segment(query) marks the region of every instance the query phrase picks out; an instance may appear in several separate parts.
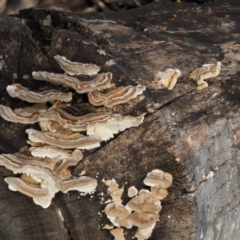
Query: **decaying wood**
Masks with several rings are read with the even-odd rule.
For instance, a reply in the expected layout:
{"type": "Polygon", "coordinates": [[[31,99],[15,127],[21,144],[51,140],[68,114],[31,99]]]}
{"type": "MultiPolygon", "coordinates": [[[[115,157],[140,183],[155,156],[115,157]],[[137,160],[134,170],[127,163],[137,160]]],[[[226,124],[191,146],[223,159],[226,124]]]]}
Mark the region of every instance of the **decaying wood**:
{"type": "MultiPolygon", "coordinates": [[[[19,193],[8,190],[3,178],[12,174],[1,166],[0,229],[0,239],[78,239],[85,240],[94,239],[99,240],[112,238],[109,231],[100,229],[109,222],[102,213],[105,205],[101,200],[101,193],[105,193],[103,198],[107,201],[106,187],[101,180],[115,178],[121,187],[126,181],[128,186],[134,185],[139,189],[144,187],[142,181],[149,171],[158,168],[173,175],[173,185],[169,189],[169,196],[162,202],[163,208],[158,222],[151,238],[155,240],[162,239],[214,239],[223,240],[230,239],[237,240],[240,236],[238,225],[240,218],[239,201],[240,197],[239,164],[240,132],[240,118],[239,98],[240,90],[238,83],[240,75],[239,66],[240,54],[239,31],[239,16],[240,4],[237,0],[230,3],[222,4],[195,5],[185,3],[153,4],[134,10],[118,13],[108,13],[81,15],[72,15],[68,13],[32,9],[23,11],[17,16],[4,17],[0,19],[0,53],[1,57],[0,84],[1,103],[13,108],[25,106],[24,102],[9,97],[6,91],[6,86],[15,82],[23,84],[33,90],[44,89],[46,83],[32,80],[31,71],[62,72],[52,56],[59,54],[74,61],[101,65],[101,72],[108,71],[113,73],[113,81],[117,86],[142,84],[148,86],[143,101],[134,101],[114,107],[114,111],[126,114],[138,115],[147,112],[146,119],[140,127],[128,130],[103,145],[98,149],[84,153],[85,157],[73,172],[78,175],[82,170],[86,170],[88,176],[98,177],[99,183],[96,193],[92,197],[82,196],[73,191],[66,195],[58,193],[48,210],[35,205],[31,199],[19,193]],[[205,63],[213,63],[222,61],[222,72],[218,77],[208,80],[209,88],[197,92],[196,83],[188,79],[189,72],[205,63]],[[163,71],[168,68],[179,68],[182,74],[173,90],[152,90],[149,85],[158,71],[163,71]],[[42,24],[47,15],[51,15],[51,25],[42,24]]],[[[28,126],[7,122],[0,118],[0,152],[15,152],[25,145],[26,135],[24,131],[28,126]]],[[[125,239],[132,239],[135,230],[127,230],[125,239]]],[[[82,98],[76,94],[73,101],[76,105],[82,98]]]]}

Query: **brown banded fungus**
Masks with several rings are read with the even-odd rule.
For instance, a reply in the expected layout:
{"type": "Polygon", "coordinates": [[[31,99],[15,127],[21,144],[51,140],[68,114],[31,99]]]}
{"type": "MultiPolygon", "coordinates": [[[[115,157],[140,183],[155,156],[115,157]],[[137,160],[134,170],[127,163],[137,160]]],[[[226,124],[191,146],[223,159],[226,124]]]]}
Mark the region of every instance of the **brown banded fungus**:
{"type": "Polygon", "coordinates": [[[52,89],[50,90],[46,90],[41,92],[37,92],[29,91],[30,90],[24,87],[19,84],[14,84],[12,85],[7,86],[7,91],[8,93],[11,97],[18,98],[31,103],[38,103],[50,101],[60,101],[67,102],[71,101],[72,97],[72,93],[71,92],[65,93],[52,89]]]}
{"type": "Polygon", "coordinates": [[[125,103],[143,93],[143,92],[146,88],[145,86],[139,85],[135,86],[129,85],[130,86],[120,87],[109,91],[107,90],[104,92],[96,91],[96,90],[89,93],[88,92],[88,96],[89,102],[95,106],[99,106],[103,105],[106,107],[111,108],[115,105],[125,103]]]}
{"type": "Polygon", "coordinates": [[[109,112],[91,113],[86,114],[82,116],[74,116],[66,112],[65,110],[58,107],[59,108],[53,108],[48,111],[42,111],[39,113],[40,125],[43,130],[47,130],[53,132],[56,130],[51,124],[52,121],[57,122],[62,126],[69,129],[74,132],[86,131],[88,136],[96,136],[104,140],[108,140],[118,133],[132,127],[137,127],[142,123],[144,119],[143,115],[137,117],[129,116],[123,116],[119,114],[114,114],[109,112]]]}
{"type": "Polygon", "coordinates": [[[84,75],[93,75],[97,74],[100,70],[100,67],[94,64],[85,64],[76,62],[72,62],[65,57],[57,55],[53,57],[54,58],[65,72],[70,75],[79,75],[83,74],[84,75]]]}
{"type": "Polygon", "coordinates": [[[83,94],[81,93],[85,93],[99,89],[103,89],[111,87],[112,73],[108,72],[109,73],[102,73],[90,80],[79,80],[78,78],[72,77],[67,76],[62,74],[49,73],[47,72],[39,71],[37,72],[33,72],[32,75],[35,80],[42,80],[50,82],[57,85],[61,85],[69,87],[73,89],[78,93],[83,94]]]}
{"type": "Polygon", "coordinates": [[[10,108],[6,106],[0,104],[0,116],[6,120],[11,122],[27,124],[33,124],[39,121],[39,115],[35,113],[33,113],[25,114],[28,116],[21,116],[21,113],[16,112],[10,108]]]}
{"type": "Polygon", "coordinates": [[[63,139],[56,136],[55,136],[49,132],[43,132],[32,129],[27,129],[26,131],[30,140],[33,142],[46,144],[57,147],[63,149],[71,149],[75,148],[82,149],[90,149],[101,146],[100,145],[101,139],[95,136],[79,136],[71,138],[71,137],[63,139]]]}
{"type": "Polygon", "coordinates": [[[190,75],[189,78],[194,80],[196,81],[198,86],[197,89],[197,90],[201,90],[208,87],[208,83],[205,81],[203,80],[210,78],[216,77],[220,74],[221,66],[221,62],[217,62],[214,64],[205,64],[200,68],[195,69],[190,75]]]}

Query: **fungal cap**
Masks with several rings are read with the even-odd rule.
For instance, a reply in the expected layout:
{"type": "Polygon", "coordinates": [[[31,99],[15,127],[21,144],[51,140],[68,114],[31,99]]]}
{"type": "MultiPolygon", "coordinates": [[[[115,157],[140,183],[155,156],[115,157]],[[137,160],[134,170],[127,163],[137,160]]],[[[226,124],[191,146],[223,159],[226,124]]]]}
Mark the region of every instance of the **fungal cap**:
{"type": "Polygon", "coordinates": [[[62,188],[58,189],[65,193],[71,190],[76,190],[80,192],[90,193],[90,192],[94,191],[97,186],[97,180],[93,178],[86,176],[81,176],[81,177],[61,182],[61,187],[62,188]]]}
{"type": "Polygon", "coordinates": [[[172,183],[172,175],[168,173],[166,173],[160,170],[156,169],[151,172],[147,174],[147,176],[143,181],[145,185],[150,186],[157,186],[161,188],[168,188],[172,183]]]}
{"type": "Polygon", "coordinates": [[[205,64],[200,68],[198,68],[192,71],[192,72],[189,76],[189,78],[194,80],[197,81],[198,86],[197,89],[197,90],[201,90],[208,87],[208,83],[205,81],[203,80],[210,78],[218,76],[220,74],[221,66],[221,62],[217,62],[214,64],[205,64]]]}
{"type": "Polygon", "coordinates": [[[7,86],[7,91],[11,97],[18,98],[31,103],[40,103],[49,101],[53,101],[57,100],[60,101],[67,102],[71,101],[72,97],[72,93],[70,92],[66,93],[53,89],[46,90],[41,92],[35,92],[31,91],[25,87],[24,87],[19,84],[15,84],[7,86]]]}
{"type": "Polygon", "coordinates": [[[159,218],[159,215],[155,213],[141,212],[143,213],[135,212],[129,216],[128,220],[131,225],[136,226],[140,228],[148,228],[152,226],[152,225],[156,223],[159,218]]]}
{"type": "Polygon", "coordinates": [[[19,178],[13,177],[7,177],[3,180],[8,184],[9,189],[13,191],[18,191],[32,198],[36,204],[41,206],[44,208],[48,208],[51,203],[51,201],[54,196],[56,191],[49,192],[49,189],[37,187],[32,186],[34,185],[29,185],[25,182],[19,178]]]}
{"type": "Polygon", "coordinates": [[[100,70],[100,67],[94,64],[85,64],[76,62],[72,62],[65,57],[63,56],[55,55],[54,58],[65,72],[70,75],[81,75],[81,74],[85,75],[89,75],[89,76],[97,74],[100,70]]]}
{"type": "Polygon", "coordinates": [[[72,140],[73,139],[63,139],[55,137],[51,134],[47,132],[42,132],[32,129],[27,129],[26,132],[28,135],[30,141],[37,143],[42,143],[57,147],[63,149],[71,149],[75,148],[82,149],[89,149],[97,147],[99,147],[101,139],[95,136],[81,136],[77,138],[72,140]]]}
{"type": "Polygon", "coordinates": [[[168,193],[167,189],[158,187],[159,186],[152,186],[151,189],[151,191],[155,196],[156,197],[160,200],[161,200],[167,197],[168,193]]]}
{"type": "Polygon", "coordinates": [[[123,131],[129,128],[133,127],[137,127],[142,123],[144,119],[143,115],[137,117],[129,116],[119,116],[115,115],[106,122],[104,122],[96,124],[90,124],[87,128],[87,134],[91,136],[92,135],[97,136],[103,140],[108,140],[113,137],[115,133],[116,134],[121,131],[123,131]]]}
{"type": "Polygon", "coordinates": [[[85,81],[87,80],[79,80],[78,78],[72,77],[67,76],[63,74],[57,74],[41,71],[35,72],[36,71],[32,72],[32,75],[35,80],[42,80],[50,82],[54,84],[67,86],[73,89],[78,93],[81,93],[79,94],[90,92],[99,89],[103,89],[108,88],[111,86],[112,74],[111,72],[103,73],[99,74],[94,78],[91,80],[85,81]]]}
{"type": "Polygon", "coordinates": [[[38,114],[33,114],[28,117],[19,116],[10,108],[6,106],[0,104],[0,116],[6,120],[11,122],[27,124],[32,124],[38,122],[39,117],[38,114]]]}
{"type": "Polygon", "coordinates": [[[114,229],[113,229],[109,232],[114,236],[114,240],[125,240],[124,233],[122,228],[116,228],[114,229]]]}
{"type": "Polygon", "coordinates": [[[107,216],[119,218],[126,218],[130,215],[131,211],[130,211],[124,207],[121,203],[111,203],[107,205],[104,210],[107,216]]]}
{"type": "Polygon", "coordinates": [[[148,239],[151,237],[153,229],[154,229],[155,225],[154,223],[152,226],[151,224],[151,226],[147,228],[142,228],[144,229],[140,228],[138,229],[134,236],[135,238],[143,240],[148,239]]]}
{"type": "Polygon", "coordinates": [[[90,103],[95,106],[99,106],[103,105],[106,107],[111,108],[115,105],[125,103],[143,93],[143,91],[147,88],[144,86],[140,85],[134,86],[130,85],[123,87],[119,87],[113,90],[107,91],[104,93],[96,90],[89,93],[88,94],[88,98],[90,103]]]}
{"type": "Polygon", "coordinates": [[[137,212],[149,212],[158,213],[160,212],[162,208],[159,200],[156,196],[147,190],[141,190],[138,196],[135,197],[130,200],[127,204],[127,208],[137,212]]]}
{"type": "Polygon", "coordinates": [[[170,90],[172,90],[176,84],[177,83],[177,79],[180,77],[181,73],[182,72],[178,69],[173,69],[169,68],[162,72],[158,72],[155,77],[155,79],[152,83],[148,84],[154,89],[159,89],[166,88],[170,90]]]}
{"type": "Polygon", "coordinates": [[[32,156],[42,158],[56,158],[60,159],[73,158],[80,160],[81,160],[83,156],[81,151],[79,150],[73,150],[75,151],[67,150],[59,149],[59,148],[52,146],[45,146],[41,147],[30,147],[29,149],[32,155],[32,156]]]}
{"type": "Polygon", "coordinates": [[[137,195],[138,193],[138,191],[135,186],[132,186],[128,188],[128,197],[132,198],[133,197],[137,195]]]}

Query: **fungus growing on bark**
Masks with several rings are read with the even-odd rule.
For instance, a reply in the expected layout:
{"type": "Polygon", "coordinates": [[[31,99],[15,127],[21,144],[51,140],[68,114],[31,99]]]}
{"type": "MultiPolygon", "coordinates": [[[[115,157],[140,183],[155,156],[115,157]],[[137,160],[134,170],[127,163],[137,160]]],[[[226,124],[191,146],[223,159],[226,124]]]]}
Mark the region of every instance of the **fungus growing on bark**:
{"type": "Polygon", "coordinates": [[[132,198],[133,197],[137,195],[138,194],[138,190],[134,187],[136,186],[132,186],[128,188],[128,197],[132,198]]]}
{"type": "Polygon", "coordinates": [[[81,151],[76,149],[74,151],[61,149],[58,148],[53,146],[45,146],[41,147],[37,147],[39,148],[34,147],[30,147],[29,150],[30,151],[32,156],[42,158],[57,158],[62,159],[71,158],[75,158],[79,160],[82,159],[83,156],[81,151]]]}
{"type": "Polygon", "coordinates": [[[119,224],[115,221],[118,219],[127,219],[128,217],[131,213],[131,211],[125,207],[125,206],[118,202],[114,202],[107,205],[104,210],[105,213],[114,226],[120,227],[119,226],[119,224]]]}
{"type": "Polygon", "coordinates": [[[111,90],[106,90],[105,92],[101,92],[96,90],[89,93],[88,94],[88,98],[90,103],[95,106],[99,106],[103,105],[106,107],[111,108],[115,105],[125,103],[143,93],[143,92],[146,88],[145,86],[139,85],[135,86],[129,85],[130,86],[121,87],[111,90]]]}
{"type": "Polygon", "coordinates": [[[48,130],[52,132],[56,130],[51,123],[53,121],[59,123],[62,127],[67,128],[74,132],[86,131],[88,136],[96,136],[104,140],[108,140],[118,133],[132,127],[137,127],[142,123],[144,119],[143,115],[137,117],[129,116],[123,116],[119,114],[115,114],[108,112],[99,112],[86,114],[82,116],[75,116],[70,114],[63,109],[59,108],[52,108],[48,111],[42,111],[39,113],[40,125],[43,130],[48,130]]]}
{"type": "Polygon", "coordinates": [[[109,232],[114,236],[114,240],[125,240],[124,233],[123,234],[123,229],[121,228],[117,228],[113,229],[109,232]]]}
{"type": "Polygon", "coordinates": [[[195,69],[190,75],[189,78],[194,80],[196,81],[198,85],[197,90],[201,90],[208,87],[208,83],[205,81],[204,80],[209,78],[216,77],[220,74],[221,66],[221,62],[217,62],[214,64],[205,64],[200,68],[195,69]]]}
{"type": "Polygon", "coordinates": [[[30,91],[25,87],[24,87],[19,84],[13,84],[6,87],[8,93],[11,97],[18,98],[31,103],[37,103],[51,101],[60,101],[67,102],[71,101],[72,97],[72,93],[70,92],[66,93],[55,90],[54,89],[42,91],[43,92],[36,92],[30,91]]]}
{"type": "Polygon", "coordinates": [[[119,185],[115,182],[117,181],[111,180],[106,180],[105,183],[109,188],[108,188],[107,192],[112,198],[114,202],[119,202],[123,201],[121,199],[122,194],[124,190],[123,188],[119,188],[119,185]]]}
{"type": "Polygon", "coordinates": [[[140,212],[149,212],[158,213],[161,211],[162,207],[158,198],[152,193],[147,190],[141,190],[139,193],[139,195],[133,198],[128,202],[126,206],[133,211],[140,212]]]}
{"type": "Polygon", "coordinates": [[[147,176],[143,181],[146,186],[157,186],[161,188],[168,188],[172,183],[172,175],[170,174],[157,169],[156,169],[151,172],[147,174],[147,176]]]}
{"type": "Polygon", "coordinates": [[[128,220],[129,221],[131,225],[138,227],[141,229],[149,228],[150,227],[158,221],[159,217],[159,215],[155,213],[141,212],[142,213],[137,212],[133,212],[129,217],[128,220]]]}
{"type": "Polygon", "coordinates": [[[155,223],[150,226],[151,227],[145,228],[138,228],[137,232],[135,233],[134,237],[138,239],[147,239],[151,237],[152,233],[153,230],[156,224],[155,223]]]}
{"type": "Polygon", "coordinates": [[[32,129],[27,129],[26,132],[28,134],[29,140],[30,140],[35,143],[41,143],[46,144],[57,147],[63,149],[71,149],[75,148],[82,149],[90,149],[101,146],[100,145],[101,139],[95,136],[79,136],[79,135],[75,138],[74,136],[72,140],[71,137],[66,136],[66,138],[64,139],[59,138],[53,134],[49,132],[43,132],[32,129]]]}
{"type": "Polygon", "coordinates": [[[151,188],[151,192],[160,200],[165,199],[163,198],[167,197],[168,193],[167,189],[158,187],[159,186],[152,186],[151,188]]]}
{"type": "Polygon", "coordinates": [[[77,190],[83,192],[89,192],[93,191],[97,187],[97,183],[96,179],[90,178],[85,176],[77,178],[73,178],[71,174],[67,168],[72,165],[74,165],[81,159],[76,160],[75,158],[73,162],[66,158],[64,162],[62,159],[45,159],[45,161],[41,161],[30,156],[26,156],[22,154],[2,154],[0,157],[0,165],[1,165],[12,171],[16,174],[25,174],[30,177],[26,181],[26,178],[20,179],[16,177],[8,177],[4,179],[9,184],[9,188],[14,191],[18,191],[28,196],[32,197],[35,203],[45,208],[49,206],[56,192],[61,191],[65,193],[71,190],[77,190]],[[29,181],[29,179],[33,179],[34,180],[29,181]],[[35,185],[34,182],[35,179],[35,185]]]}
{"type": "MultiPolygon", "coordinates": [[[[6,106],[0,104],[0,116],[6,120],[11,122],[27,124],[33,124],[39,121],[39,115],[35,113],[24,114],[28,116],[23,116],[20,115],[21,113],[16,112],[10,108],[6,106]]],[[[25,113],[27,113],[26,111],[25,113]]],[[[21,114],[23,115],[23,113],[21,114]]],[[[23,112],[23,109],[22,110],[23,112]]]]}
{"type": "Polygon", "coordinates": [[[166,70],[162,72],[158,72],[155,77],[154,81],[149,84],[150,87],[154,89],[160,89],[167,88],[168,90],[172,90],[176,84],[177,83],[177,79],[180,77],[181,73],[182,72],[178,69],[166,69],[166,70]]]}
{"type": "Polygon", "coordinates": [[[73,89],[78,93],[83,94],[81,93],[85,93],[99,89],[103,89],[111,87],[112,73],[108,72],[109,73],[102,73],[98,75],[94,78],[90,80],[79,80],[78,78],[72,77],[67,76],[62,74],[49,73],[47,72],[39,71],[37,72],[33,72],[32,75],[35,80],[42,80],[50,82],[57,85],[61,85],[69,87],[73,89]]]}
{"type": "MultiPolygon", "coordinates": [[[[150,238],[156,223],[159,219],[159,213],[162,208],[160,200],[167,196],[167,190],[162,187],[169,187],[172,182],[172,177],[169,173],[165,173],[160,170],[156,169],[151,172],[146,175],[148,176],[144,179],[144,183],[151,187],[151,192],[146,189],[142,189],[137,196],[133,197],[125,206],[121,204],[121,199],[119,198],[123,194],[118,194],[118,198],[109,204],[105,208],[105,212],[107,216],[110,220],[114,226],[120,227],[131,228],[135,226],[139,228],[134,236],[139,239],[146,239],[150,238]],[[109,211],[112,210],[112,212],[109,211]]],[[[104,182],[109,187],[107,191],[111,197],[114,192],[119,190],[119,187],[115,180],[108,180],[104,182]]],[[[129,196],[135,195],[138,192],[136,188],[132,186],[128,190],[131,194],[131,189],[134,193],[129,196]]]]}
{"type": "Polygon", "coordinates": [[[70,75],[82,75],[80,74],[87,75],[93,75],[97,74],[100,70],[100,67],[94,64],[85,64],[76,62],[72,62],[65,57],[63,56],[56,55],[54,58],[65,72],[70,75]]]}
{"type": "MultiPolygon", "coordinates": [[[[71,190],[75,190],[83,192],[91,192],[97,187],[97,180],[90,177],[84,176],[77,178],[72,176],[68,166],[75,166],[82,159],[83,155],[79,149],[91,149],[100,146],[100,141],[107,140],[117,133],[131,127],[139,126],[143,122],[144,114],[137,117],[129,116],[124,116],[106,111],[98,112],[87,109],[82,109],[79,111],[73,106],[57,102],[60,101],[70,101],[73,93],[62,93],[55,90],[49,90],[41,92],[33,92],[24,87],[19,84],[14,84],[7,87],[8,95],[30,102],[43,102],[46,104],[41,104],[26,108],[12,110],[6,106],[0,105],[0,115],[5,119],[9,121],[24,123],[34,123],[39,122],[42,131],[31,129],[26,130],[29,140],[27,141],[32,147],[23,150],[19,153],[13,154],[4,154],[0,155],[0,164],[16,174],[21,174],[21,178],[15,177],[8,177],[4,179],[8,184],[10,189],[14,191],[19,191],[28,196],[32,197],[35,203],[45,208],[49,206],[56,192],[61,191],[65,193],[71,190]],[[55,101],[54,105],[47,109],[46,101],[55,101]],[[85,136],[79,133],[84,131],[85,136]],[[75,108],[77,113],[73,113],[75,108]]],[[[102,73],[90,79],[89,76],[96,74],[101,68],[92,64],[83,64],[72,62],[61,56],[55,56],[55,58],[63,70],[70,75],[79,75],[81,74],[90,75],[82,81],[77,78],[64,75],[44,72],[33,72],[34,79],[41,80],[45,80],[58,85],[63,85],[75,89],[77,93],[86,93],[111,87],[112,73],[102,73]]],[[[131,211],[121,204],[121,196],[124,188],[120,188],[116,182],[110,180],[105,183],[109,185],[108,193],[112,196],[114,203],[106,207],[110,219],[117,227],[121,224],[127,227],[130,227],[127,219],[131,211]]],[[[146,88],[140,85],[136,87],[122,87],[111,93],[113,98],[117,98],[119,103],[127,101],[142,93],[146,88]]]]}

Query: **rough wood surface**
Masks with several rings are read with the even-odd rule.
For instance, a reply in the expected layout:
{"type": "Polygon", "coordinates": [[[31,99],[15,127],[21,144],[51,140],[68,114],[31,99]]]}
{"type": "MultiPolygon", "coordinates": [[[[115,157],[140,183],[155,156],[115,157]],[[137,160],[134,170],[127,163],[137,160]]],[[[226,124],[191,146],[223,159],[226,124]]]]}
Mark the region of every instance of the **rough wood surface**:
{"type": "MultiPolygon", "coordinates": [[[[239,202],[240,197],[239,164],[240,132],[240,118],[239,99],[240,89],[238,85],[240,74],[239,68],[240,54],[239,31],[239,20],[240,3],[236,1],[198,5],[185,3],[153,4],[133,10],[119,13],[105,13],[82,15],[72,15],[68,13],[32,9],[22,11],[19,15],[0,18],[0,48],[4,63],[0,75],[0,85],[1,103],[14,108],[26,104],[21,101],[10,98],[6,92],[6,86],[13,82],[18,82],[35,90],[42,87],[47,83],[32,80],[30,72],[38,70],[62,72],[52,57],[57,54],[65,56],[74,61],[95,63],[101,66],[102,71],[112,71],[114,76],[113,81],[119,86],[129,84],[142,84],[147,85],[153,80],[156,73],[167,68],[180,68],[182,75],[173,91],[146,89],[145,99],[139,102],[134,101],[115,108],[115,111],[137,115],[147,111],[148,103],[154,103],[155,109],[152,113],[148,113],[144,122],[140,127],[128,130],[103,145],[97,150],[84,153],[85,157],[74,171],[76,175],[84,169],[90,177],[98,176],[99,184],[93,198],[80,196],[77,192],[71,192],[67,195],[57,194],[50,207],[45,209],[35,205],[31,199],[19,193],[8,190],[3,178],[13,174],[1,167],[0,228],[0,239],[50,239],[69,239],[94,240],[112,239],[109,232],[100,228],[109,221],[101,213],[105,205],[101,203],[101,192],[107,200],[106,186],[100,180],[104,178],[114,178],[122,185],[127,182],[126,187],[134,185],[138,188],[144,188],[142,181],[148,171],[158,168],[171,173],[174,179],[173,185],[169,190],[170,194],[164,201],[160,219],[150,239],[182,240],[199,239],[238,240],[240,236],[239,222],[240,218],[239,202]],[[220,76],[209,80],[209,87],[201,92],[196,90],[196,83],[188,79],[189,72],[205,63],[212,63],[220,60],[223,66],[220,76]],[[44,27],[40,24],[47,15],[51,15],[52,27],[44,27]],[[115,65],[107,66],[106,61],[115,60],[115,65]],[[214,172],[214,177],[206,179],[210,171],[214,172]]],[[[28,127],[20,124],[13,124],[0,119],[0,152],[15,152],[25,145],[26,137],[24,130],[28,127]]],[[[126,239],[131,240],[136,229],[126,231],[126,239]]],[[[75,95],[73,103],[77,102],[81,96],[75,95]]]]}

